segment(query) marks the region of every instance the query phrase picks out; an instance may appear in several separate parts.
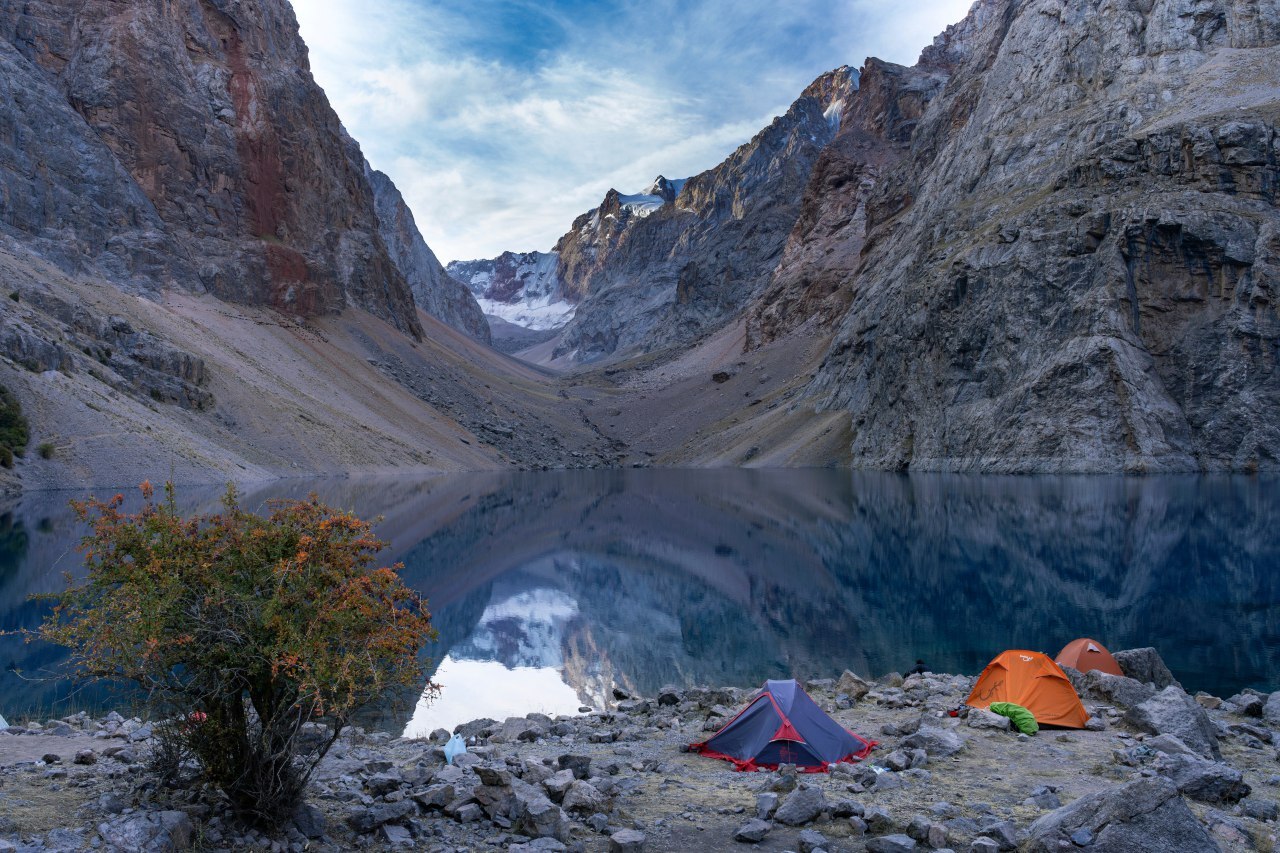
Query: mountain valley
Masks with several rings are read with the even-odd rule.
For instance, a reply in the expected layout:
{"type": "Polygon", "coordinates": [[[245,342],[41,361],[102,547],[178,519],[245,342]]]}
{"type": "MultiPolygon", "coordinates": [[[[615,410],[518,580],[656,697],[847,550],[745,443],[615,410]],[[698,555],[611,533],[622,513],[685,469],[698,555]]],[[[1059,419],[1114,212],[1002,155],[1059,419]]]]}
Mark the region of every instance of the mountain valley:
{"type": "Polygon", "coordinates": [[[198,483],[363,472],[624,466],[826,466],[1003,472],[1257,471],[1280,467],[1280,322],[1273,288],[1280,270],[1280,79],[1280,9],[1237,1],[981,0],[908,68],[873,59],[820,75],[786,111],[716,167],[680,181],[661,177],[631,196],[612,190],[549,250],[440,265],[394,182],[370,166],[310,75],[306,48],[288,2],[84,3],[65,15],[57,4],[0,3],[0,384],[16,394],[32,427],[29,449],[0,479],[2,490],[126,485],[143,477],[198,483]]]}

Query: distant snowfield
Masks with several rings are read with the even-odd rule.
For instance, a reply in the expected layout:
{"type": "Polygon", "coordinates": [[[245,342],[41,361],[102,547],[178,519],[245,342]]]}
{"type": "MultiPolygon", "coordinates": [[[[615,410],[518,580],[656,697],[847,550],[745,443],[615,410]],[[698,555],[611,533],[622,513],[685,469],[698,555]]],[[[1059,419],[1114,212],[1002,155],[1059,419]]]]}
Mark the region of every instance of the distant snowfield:
{"type": "Polygon", "coordinates": [[[557,329],[568,323],[574,315],[577,306],[564,300],[555,300],[545,297],[527,301],[523,300],[512,303],[502,302],[484,298],[476,298],[482,310],[487,315],[497,317],[510,323],[536,331],[557,329]]]}

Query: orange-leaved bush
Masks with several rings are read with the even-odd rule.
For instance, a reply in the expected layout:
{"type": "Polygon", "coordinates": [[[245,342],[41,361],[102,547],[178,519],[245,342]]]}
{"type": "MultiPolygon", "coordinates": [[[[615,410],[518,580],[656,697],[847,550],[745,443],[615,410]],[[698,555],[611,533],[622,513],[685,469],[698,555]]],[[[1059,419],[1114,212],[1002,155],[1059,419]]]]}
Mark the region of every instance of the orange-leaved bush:
{"type": "Polygon", "coordinates": [[[357,709],[388,693],[402,694],[406,688],[430,690],[418,653],[435,636],[424,599],[403,584],[395,568],[373,568],[374,557],[384,546],[365,521],[311,499],[270,503],[265,517],[240,508],[234,488],[229,486],[219,513],[185,517],[178,511],[171,483],[163,501],[155,502],[150,485],[143,483],[144,507],[136,514],[121,512],[123,500],[73,502],[78,515],[93,526],[81,546],[88,572],[84,582],[70,587],[39,631],[44,638],[72,648],[72,663],[82,676],[133,681],[146,691],[153,713],[168,721],[156,728],[164,753],[193,757],[206,778],[221,787],[242,817],[266,824],[280,820],[297,807],[312,772],[357,709]]]}

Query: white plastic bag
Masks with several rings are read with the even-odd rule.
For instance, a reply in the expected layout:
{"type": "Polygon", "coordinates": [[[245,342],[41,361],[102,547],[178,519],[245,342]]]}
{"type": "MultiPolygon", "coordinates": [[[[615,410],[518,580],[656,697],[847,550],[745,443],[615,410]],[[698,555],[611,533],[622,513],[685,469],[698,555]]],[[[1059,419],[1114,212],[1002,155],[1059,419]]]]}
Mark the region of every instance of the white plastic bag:
{"type": "Polygon", "coordinates": [[[443,749],[448,764],[452,765],[456,756],[467,752],[466,744],[461,735],[454,733],[443,749]]]}

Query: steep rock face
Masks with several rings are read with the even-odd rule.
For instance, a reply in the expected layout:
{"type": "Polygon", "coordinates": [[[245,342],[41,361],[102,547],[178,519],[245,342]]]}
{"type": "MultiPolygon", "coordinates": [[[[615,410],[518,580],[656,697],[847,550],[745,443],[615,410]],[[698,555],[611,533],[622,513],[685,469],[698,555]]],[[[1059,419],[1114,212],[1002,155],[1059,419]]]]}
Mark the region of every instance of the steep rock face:
{"type": "Polygon", "coordinates": [[[388,176],[377,170],[367,169],[367,174],[374,193],[380,235],[393,261],[408,282],[415,303],[427,313],[477,340],[489,343],[491,339],[488,324],[475,298],[466,285],[447,274],[417,228],[413,215],[398,189],[388,176]]]}
{"type": "Polygon", "coordinates": [[[820,154],[804,193],[799,214],[767,289],[749,313],[748,348],[767,343],[789,332],[815,314],[828,322],[837,318],[848,305],[846,288],[841,287],[859,266],[866,230],[869,203],[883,173],[900,163],[909,148],[911,136],[927,105],[946,80],[946,74],[930,68],[906,68],[872,58],[861,68],[858,89],[849,96],[836,137],[820,154]]]}
{"type": "Polygon", "coordinates": [[[849,307],[812,389],[822,406],[850,412],[855,465],[1003,471],[1129,471],[1273,468],[1280,464],[1280,329],[1275,289],[1280,279],[1280,214],[1277,210],[1280,101],[1280,7],[1229,0],[982,0],[926,52],[913,72],[947,74],[947,82],[925,108],[901,162],[881,174],[870,191],[851,181],[824,191],[805,234],[795,234],[787,256],[819,258],[826,247],[836,250],[833,264],[816,263],[787,299],[794,310],[757,309],[760,336],[798,325],[839,278],[849,307]],[[823,213],[843,207],[864,212],[852,238],[823,224],[823,213]],[[837,243],[851,239],[863,241],[855,271],[837,243]]]}
{"type": "Polygon", "coordinates": [[[812,83],[788,111],[717,167],[680,183],[660,179],[644,193],[628,197],[611,190],[599,208],[579,218],[557,246],[565,290],[582,300],[558,348],[558,354],[573,354],[578,361],[590,361],[690,341],[733,316],[765,286],[799,213],[801,198],[819,153],[835,135],[845,103],[857,86],[857,72],[841,67],[812,83]]]}
{"type": "Polygon", "coordinates": [[[0,58],[15,96],[2,109],[15,121],[0,142],[0,166],[6,193],[4,228],[13,235],[66,244],[50,256],[71,266],[87,264],[118,279],[162,280],[209,291],[224,299],[268,306],[303,315],[334,312],[352,303],[416,335],[421,335],[408,287],[379,237],[372,193],[357,146],[347,137],[312,76],[291,8],[285,0],[182,0],[161,4],[145,0],[37,3],[0,0],[0,58]],[[87,202],[76,202],[84,183],[87,202]]]}

